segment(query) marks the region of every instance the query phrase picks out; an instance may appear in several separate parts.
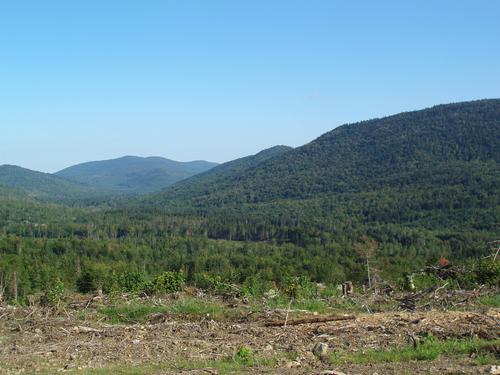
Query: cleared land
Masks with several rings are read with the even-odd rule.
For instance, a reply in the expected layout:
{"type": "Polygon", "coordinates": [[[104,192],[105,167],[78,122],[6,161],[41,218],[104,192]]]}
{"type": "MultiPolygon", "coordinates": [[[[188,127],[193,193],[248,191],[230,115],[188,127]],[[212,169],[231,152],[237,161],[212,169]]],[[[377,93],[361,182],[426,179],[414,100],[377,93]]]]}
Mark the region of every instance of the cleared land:
{"type": "Polygon", "coordinates": [[[221,298],[185,293],[153,299],[142,299],[123,296],[113,298],[76,295],[58,307],[44,307],[37,303],[27,307],[13,307],[4,305],[0,307],[0,372],[8,374],[24,373],[125,374],[214,374],[243,373],[332,374],[336,371],[348,374],[489,373],[500,363],[500,313],[498,292],[491,291],[436,294],[418,298],[416,310],[412,312],[400,310],[400,306],[409,296],[362,296],[349,300],[338,297],[325,301],[300,301],[289,306],[277,306],[268,301],[243,301],[233,298],[221,298]],[[315,357],[311,349],[319,342],[328,344],[328,353],[321,358],[315,357]]]}

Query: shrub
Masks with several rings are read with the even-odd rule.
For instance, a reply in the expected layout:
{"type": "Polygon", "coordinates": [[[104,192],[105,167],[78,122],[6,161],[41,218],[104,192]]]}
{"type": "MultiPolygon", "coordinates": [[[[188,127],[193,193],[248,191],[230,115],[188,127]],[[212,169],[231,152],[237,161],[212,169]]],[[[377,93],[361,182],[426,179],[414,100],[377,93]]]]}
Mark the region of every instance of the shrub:
{"type": "Polygon", "coordinates": [[[80,276],[76,281],[77,290],[82,293],[87,293],[94,292],[98,289],[102,287],[104,277],[96,270],[88,268],[84,270],[80,276]]]}
{"type": "Polygon", "coordinates": [[[241,346],[236,353],[235,357],[235,361],[240,364],[247,365],[251,365],[254,361],[254,353],[252,349],[244,346],[241,346]]]}
{"type": "Polygon", "coordinates": [[[232,284],[222,279],[221,275],[213,275],[206,273],[201,273],[195,276],[195,282],[196,286],[207,291],[217,294],[228,293],[232,291],[232,284]]]}
{"type": "Polygon", "coordinates": [[[65,289],[64,283],[61,281],[62,280],[58,278],[52,282],[47,288],[47,290],[45,294],[45,297],[48,303],[55,306],[59,306],[63,300],[64,299],[65,289]]]}
{"type": "Polygon", "coordinates": [[[120,290],[124,292],[137,293],[142,292],[145,286],[146,280],[144,273],[132,271],[128,271],[118,274],[114,274],[114,278],[117,285],[120,290]]]}
{"type": "Polygon", "coordinates": [[[246,296],[259,297],[263,296],[268,291],[275,288],[274,283],[267,281],[263,280],[261,276],[258,274],[246,278],[242,286],[242,294],[246,296]]]}
{"type": "Polygon", "coordinates": [[[307,277],[303,276],[285,276],[282,282],[282,291],[287,295],[292,298],[298,299],[312,297],[315,293],[315,289],[310,281],[307,277]]]}
{"type": "Polygon", "coordinates": [[[466,268],[466,272],[461,275],[459,282],[462,286],[469,287],[473,287],[484,284],[491,286],[500,286],[500,262],[490,258],[486,259],[472,260],[467,263],[466,268]]]}
{"type": "Polygon", "coordinates": [[[172,293],[176,292],[181,291],[185,283],[185,277],[184,273],[180,272],[174,272],[168,271],[158,275],[153,281],[144,284],[144,291],[149,294],[164,293],[172,293]]]}

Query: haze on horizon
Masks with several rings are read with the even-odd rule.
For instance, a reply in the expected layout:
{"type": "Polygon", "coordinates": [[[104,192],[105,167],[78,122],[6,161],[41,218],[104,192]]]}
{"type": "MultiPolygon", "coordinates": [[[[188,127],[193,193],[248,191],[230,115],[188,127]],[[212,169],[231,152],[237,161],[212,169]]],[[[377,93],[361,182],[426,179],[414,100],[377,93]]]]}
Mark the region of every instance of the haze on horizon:
{"type": "Polygon", "coordinates": [[[151,1],[146,4],[133,1],[40,2],[8,2],[0,6],[0,86],[0,164],[13,164],[40,171],[53,172],[81,162],[114,158],[126,155],[160,156],[179,161],[200,160],[223,162],[254,153],[277,144],[299,146],[342,124],[450,102],[500,97],[500,49],[495,47],[500,39],[500,2],[482,0],[471,2],[442,1],[438,3],[430,0],[415,3],[395,1],[348,3],[340,1],[262,1],[243,2],[225,1],[151,1]]]}

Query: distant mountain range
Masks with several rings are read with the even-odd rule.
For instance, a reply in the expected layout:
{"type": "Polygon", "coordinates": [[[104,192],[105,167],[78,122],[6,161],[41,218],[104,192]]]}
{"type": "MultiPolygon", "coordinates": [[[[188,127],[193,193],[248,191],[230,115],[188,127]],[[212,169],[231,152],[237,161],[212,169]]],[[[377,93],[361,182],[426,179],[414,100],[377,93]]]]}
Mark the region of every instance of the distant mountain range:
{"type": "Polygon", "coordinates": [[[142,194],[160,190],[182,180],[192,176],[206,171],[216,166],[217,163],[203,161],[181,162],[171,160],[160,157],[148,157],[126,156],[121,158],[101,161],[96,161],[79,164],[62,170],[54,174],[58,176],[74,182],[109,191],[114,191],[126,193],[138,193],[142,194]]]}
{"type": "Polygon", "coordinates": [[[12,165],[0,165],[0,196],[21,197],[56,203],[98,203],[125,194],[143,194],[158,191],[186,178],[208,170],[218,164],[204,161],[179,162],[159,157],[143,157],[128,156],[111,160],[89,162],[73,166],[53,174],[39,172],[12,165]]]}
{"type": "Polygon", "coordinates": [[[62,203],[71,203],[75,201],[90,199],[103,196],[104,192],[100,191],[88,186],[69,181],[61,177],[46,173],[39,172],[12,165],[0,165],[0,195],[21,198],[29,198],[42,201],[62,203]]]}

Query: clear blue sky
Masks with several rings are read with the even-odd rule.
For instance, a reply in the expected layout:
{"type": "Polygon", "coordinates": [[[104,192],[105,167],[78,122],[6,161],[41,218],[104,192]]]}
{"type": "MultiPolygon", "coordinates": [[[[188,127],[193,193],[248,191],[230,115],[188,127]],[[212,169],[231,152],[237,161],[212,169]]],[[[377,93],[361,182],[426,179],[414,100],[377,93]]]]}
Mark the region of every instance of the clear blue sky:
{"type": "Polygon", "coordinates": [[[301,145],[341,124],[449,102],[500,96],[500,1],[461,0],[393,1],[241,0],[115,1],[107,0],[63,1],[3,1],[0,7],[0,162],[21,165],[28,168],[52,172],[75,163],[131,155],[157,155],[179,160],[204,159],[221,162],[247,155],[277,144],[301,145]]]}

